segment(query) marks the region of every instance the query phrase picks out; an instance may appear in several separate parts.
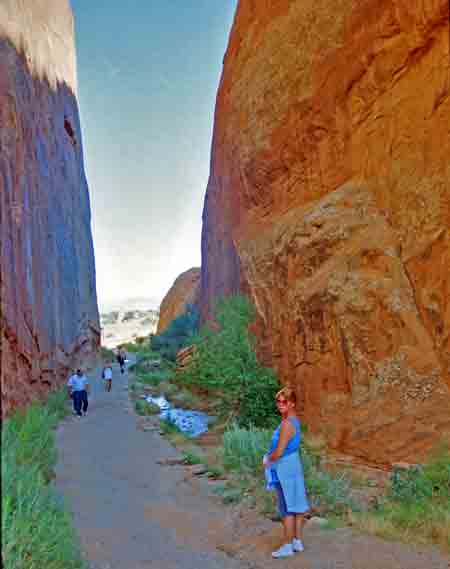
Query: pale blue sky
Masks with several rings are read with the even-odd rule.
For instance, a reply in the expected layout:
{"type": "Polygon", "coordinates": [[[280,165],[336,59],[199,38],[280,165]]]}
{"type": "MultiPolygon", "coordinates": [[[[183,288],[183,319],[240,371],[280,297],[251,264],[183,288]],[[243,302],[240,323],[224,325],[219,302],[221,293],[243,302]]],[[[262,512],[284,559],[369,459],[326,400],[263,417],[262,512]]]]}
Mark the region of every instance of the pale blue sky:
{"type": "Polygon", "coordinates": [[[237,0],[71,0],[75,18],[78,71],[78,95],[83,135],[85,161],[92,207],[98,295],[100,304],[119,298],[134,296],[162,297],[180,272],[200,264],[201,213],[208,175],[215,100],[225,51],[237,0]]]}

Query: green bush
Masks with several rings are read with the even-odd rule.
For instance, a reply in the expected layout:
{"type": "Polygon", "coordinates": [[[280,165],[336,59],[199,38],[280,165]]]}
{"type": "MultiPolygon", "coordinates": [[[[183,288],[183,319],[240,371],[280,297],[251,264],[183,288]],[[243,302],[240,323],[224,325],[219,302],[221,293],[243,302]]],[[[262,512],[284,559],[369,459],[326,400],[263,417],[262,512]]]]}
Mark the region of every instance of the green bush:
{"type": "Polygon", "coordinates": [[[53,489],[49,485],[56,459],[56,451],[53,431],[58,422],[67,412],[66,397],[64,391],[50,394],[47,403],[43,405],[37,404],[31,405],[26,412],[17,412],[2,424],[2,565],[7,569],[33,569],[38,566],[48,569],[78,569],[84,567],[79,551],[79,547],[70,516],[63,508],[53,489]]]}
{"type": "Polygon", "coordinates": [[[143,352],[139,352],[137,356],[136,363],[131,365],[129,368],[131,370],[138,373],[145,373],[154,371],[159,369],[163,369],[168,370],[173,364],[161,360],[161,356],[156,352],[150,350],[143,352]]]}
{"type": "Polygon", "coordinates": [[[136,376],[138,380],[144,384],[149,385],[156,386],[163,382],[168,381],[172,375],[170,371],[165,369],[155,369],[155,370],[144,372],[138,372],[136,376]]]}
{"type": "Polygon", "coordinates": [[[205,457],[192,450],[188,450],[183,453],[183,459],[182,459],[184,463],[190,465],[194,465],[201,464],[205,462],[205,457]]]}
{"type": "Polygon", "coordinates": [[[249,330],[249,325],[254,317],[254,309],[248,299],[242,296],[232,296],[218,302],[215,315],[217,327],[205,326],[191,342],[196,345],[196,351],[188,369],[180,374],[180,381],[201,386],[220,395],[223,410],[227,413],[234,413],[240,426],[269,426],[278,421],[274,399],[275,394],[279,386],[274,371],[259,365],[255,350],[255,339],[249,330]]]}
{"type": "Polygon", "coordinates": [[[442,446],[432,452],[428,460],[424,466],[414,466],[406,470],[394,469],[391,478],[390,492],[387,498],[392,501],[410,502],[415,503],[419,500],[435,499],[443,502],[450,501],[450,448],[443,444],[442,446]]]}
{"type": "Polygon", "coordinates": [[[199,316],[199,311],[194,305],[188,304],[183,314],[171,321],[167,329],[159,335],[152,336],[151,341],[151,349],[161,354],[163,358],[173,362],[176,361],[176,354],[182,348],[190,344],[193,337],[198,330],[199,316]]]}
{"type": "Polygon", "coordinates": [[[138,414],[143,416],[150,415],[159,414],[160,410],[159,406],[151,402],[142,399],[135,401],[135,409],[138,414]]]}
{"type": "Polygon", "coordinates": [[[395,469],[392,474],[390,489],[385,497],[381,498],[365,518],[359,521],[363,527],[375,527],[375,533],[387,537],[401,538],[408,541],[440,543],[445,549],[450,550],[450,449],[447,443],[432,451],[425,465],[404,470],[395,469]]]}

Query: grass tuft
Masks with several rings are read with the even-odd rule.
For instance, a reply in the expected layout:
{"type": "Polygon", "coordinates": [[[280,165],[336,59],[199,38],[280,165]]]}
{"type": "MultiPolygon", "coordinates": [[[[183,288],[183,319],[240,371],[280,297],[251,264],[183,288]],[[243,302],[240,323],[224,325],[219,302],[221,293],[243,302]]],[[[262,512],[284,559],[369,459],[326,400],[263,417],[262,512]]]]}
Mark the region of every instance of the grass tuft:
{"type": "Polygon", "coordinates": [[[17,412],[2,424],[2,561],[4,569],[32,569],[43,566],[47,569],[80,569],[85,567],[80,554],[79,546],[69,513],[65,510],[54,490],[49,484],[57,458],[54,436],[54,429],[58,423],[68,412],[64,390],[51,393],[46,404],[33,404],[24,412],[17,412]]]}
{"type": "Polygon", "coordinates": [[[160,410],[159,406],[151,402],[147,402],[147,401],[142,399],[135,401],[135,409],[138,414],[143,416],[148,415],[152,415],[159,414],[160,410]]]}

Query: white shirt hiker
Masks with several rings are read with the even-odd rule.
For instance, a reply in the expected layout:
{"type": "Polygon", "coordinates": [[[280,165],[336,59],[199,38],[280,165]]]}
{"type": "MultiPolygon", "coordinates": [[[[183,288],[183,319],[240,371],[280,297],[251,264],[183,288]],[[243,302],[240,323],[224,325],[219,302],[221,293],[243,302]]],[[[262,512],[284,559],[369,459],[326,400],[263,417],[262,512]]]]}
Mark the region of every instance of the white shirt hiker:
{"type": "Polygon", "coordinates": [[[73,374],[69,379],[67,385],[72,388],[73,391],[79,391],[86,390],[86,386],[90,384],[87,378],[84,374],[80,376],[76,374],[73,374]]]}
{"type": "Polygon", "coordinates": [[[106,367],[103,372],[103,378],[106,380],[111,380],[113,375],[112,368],[110,367],[106,367]]]}

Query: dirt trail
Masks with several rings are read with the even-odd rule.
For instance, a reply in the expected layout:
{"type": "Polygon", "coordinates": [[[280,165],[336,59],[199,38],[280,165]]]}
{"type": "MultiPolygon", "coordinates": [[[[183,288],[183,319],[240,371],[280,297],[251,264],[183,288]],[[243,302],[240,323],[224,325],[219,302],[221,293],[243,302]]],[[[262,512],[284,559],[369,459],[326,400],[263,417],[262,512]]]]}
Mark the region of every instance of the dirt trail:
{"type": "Polygon", "coordinates": [[[252,569],[279,567],[310,569],[449,569],[450,559],[430,548],[417,549],[355,534],[349,529],[328,531],[309,525],[306,532],[307,551],[288,560],[271,560],[269,551],[278,544],[279,526],[252,513],[222,507],[212,495],[212,485],[205,479],[192,479],[183,466],[164,466],[159,463],[180,456],[157,432],[144,432],[138,428],[138,421],[128,399],[127,374],[121,375],[115,367],[112,392],[104,392],[99,369],[90,374],[93,386],[88,416],[80,419],[72,417],[62,423],[57,433],[59,459],[56,469],[56,487],[65,498],[72,511],[84,554],[92,569],[252,569]]]}

